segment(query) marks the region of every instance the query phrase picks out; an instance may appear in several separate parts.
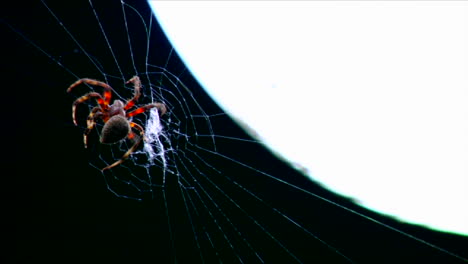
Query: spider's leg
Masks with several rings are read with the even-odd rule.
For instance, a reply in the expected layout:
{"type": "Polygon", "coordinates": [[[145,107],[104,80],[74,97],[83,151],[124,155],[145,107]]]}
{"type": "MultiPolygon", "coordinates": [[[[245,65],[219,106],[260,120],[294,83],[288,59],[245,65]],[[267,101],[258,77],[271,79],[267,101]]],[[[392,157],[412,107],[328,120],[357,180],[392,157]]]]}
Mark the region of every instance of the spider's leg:
{"type": "Polygon", "coordinates": [[[133,122],[130,122],[130,126],[135,128],[139,130],[140,132],[140,136],[136,141],[134,145],[123,155],[121,159],[106,167],[101,170],[102,171],[113,168],[113,167],[117,166],[125,161],[137,148],[141,142],[144,137],[144,128],[139,125],[133,122]]]}
{"type": "Polygon", "coordinates": [[[133,83],[135,92],[134,95],[134,96],[131,100],[127,101],[126,105],[124,106],[124,110],[127,110],[133,107],[139,98],[141,94],[140,92],[141,88],[141,82],[139,77],[138,76],[134,76],[129,80],[125,83],[133,83]]]}
{"type": "Polygon", "coordinates": [[[87,148],[88,138],[88,136],[91,131],[94,127],[96,123],[95,119],[102,116],[102,113],[98,111],[102,110],[98,107],[94,107],[96,108],[93,108],[88,116],[87,121],[87,127],[83,135],[84,137],[84,144],[85,148],[87,148]]]}
{"type": "Polygon", "coordinates": [[[83,78],[78,80],[77,81],[68,87],[67,92],[71,92],[72,89],[77,86],[83,83],[102,87],[104,90],[103,97],[104,95],[104,105],[103,109],[107,109],[111,99],[112,93],[112,87],[107,84],[103,82],[96,80],[87,78],[83,78]]]}
{"type": "Polygon", "coordinates": [[[126,114],[127,117],[132,117],[139,114],[144,112],[150,109],[155,107],[158,109],[159,115],[160,116],[164,115],[167,111],[167,109],[165,105],[161,103],[152,103],[154,104],[149,104],[141,107],[133,111],[126,114]]]}
{"type": "Polygon", "coordinates": [[[95,92],[91,92],[87,94],[86,94],[79,98],[75,100],[72,106],[72,116],[74,124],[77,125],[76,116],[76,109],[78,105],[92,98],[96,98],[97,101],[101,108],[102,108],[105,106],[105,102],[101,95],[95,92]]]}

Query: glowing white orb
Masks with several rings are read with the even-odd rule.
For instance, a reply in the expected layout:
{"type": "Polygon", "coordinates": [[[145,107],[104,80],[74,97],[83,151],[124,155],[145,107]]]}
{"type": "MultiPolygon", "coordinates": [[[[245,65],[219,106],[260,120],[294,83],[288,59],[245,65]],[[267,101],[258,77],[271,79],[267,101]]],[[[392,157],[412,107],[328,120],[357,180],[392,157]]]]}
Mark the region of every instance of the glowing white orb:
{"type": "Polygon", "coordinates": [[[156,15],[176,49],[191,71],[218,103],[228,112],[252,128],[273,151],[308,171],[308,175],[334,192],[357,199],[363,206],[408,221],[447,231],[468,234],[468,102],[468,4],[461,2],[323,2],[307,1],[291,2],[206,1],[151,1],[156,15]]]}

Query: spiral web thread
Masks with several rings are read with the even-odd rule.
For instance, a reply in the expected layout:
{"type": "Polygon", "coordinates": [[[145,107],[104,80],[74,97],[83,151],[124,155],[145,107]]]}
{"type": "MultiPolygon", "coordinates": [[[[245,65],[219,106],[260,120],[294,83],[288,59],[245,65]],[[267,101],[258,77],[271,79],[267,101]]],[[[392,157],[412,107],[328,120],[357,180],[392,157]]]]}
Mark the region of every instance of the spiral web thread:
{"type": "MultiPolygon", "coordinates": [[[[145,138],[141,146],[121,165],[103,173],[107,188],[118,197],[142,201],[154,199],[157,194],[162,192],[170,233],[170,241],[173,245],[173,254],[177,255],[171,221],[171,215],[167,201],[170,190],[168,181],[176,182],[175,187],[181,194],[200,261],[207,263],[213,254],[221,262],[228,256],[241,263],[254,261],[262,263],[268,262],[269,257],[242,227],[241,221],[249,222],[249,226],[262,233],[273,245],[293,262],[305,263],[303,255],[297,254],[280,233],[263,222],[261,216],[237,197],[237,193],[242,193],[257,208],[268,211],[270,215],[289,228],[299,232],[310,241],[317,242],[343,262],[354,263],[341,249],[329,242],[322,239],[308,226],[287,213],[280,207],[268,201],[242,177],[236,178],[219,164],[227,164],[229,170],[238,170],[249,176],[262,177],[311,199],[317,199],[340,209],[347,214],[356,215],[364,220],[381,226],[458,260],[467,261],[463,257],[425,241],[293,184],[265,169],[249,163],[249,159],[231,155],[223,148],[234,144],[246,150],[253,146],[258,147],[261,143],[246,136],[231,135],[222,129],[226,121],[231,121],[230,117],[218,110],[204,109],[190,88],[181,81],[182,71],[176,75],[167,70],[173,54],[168,55],[164,66],[152,65],[152,50],[151,35],[154,21],[152,15],[136,9],[124,1],[116,2],[121,11],[122,24],[117,26],[126,38],[120,39],[113,38],[105,22],[103,7],[94,6],[98,3],[89,0],[90,16],[95,18],[95,30],[101,34],[101,43],[108,52],[96,57],[90,45],[84,44],[83,36],[78,37],[64,19],[47,2],[42,1],[46,14],[54,19],[62,33],[76,48],[94,71],[100,73],[94,77],[114,86],[114,99],[130,99],[134,88],[125,82],[135,74],[142,79],[142,96],[137,106],[152,103],[165,103],[169,112],[160,117],[155,108],[131,119],[145,128],[145,138]],[[126,61],[121,55],[123,50],[114,51],[115,41],[127,41],[126,61]],[[146,31],[146,40],[137,42],[132,32],[137,27],[146,31]],[[113,65],[106,65],[98,59],[102,56],[112,57],[113,65]],[[134,52],[140,48],[147,52],[143,58],[134,52]],[[203,224],[204,220],[210,223],[203,224]]],[[[135,141],[128,139],[113,145],[102,145],[96,144],[103,123],[98,123],[95,130],[94,143],[90,150],[90,165],[99,170],[117,160],[131,147],[135,141]]],[[[28,37],[18,33],[27,41],[61,67],[75,79],[90,77],[72,65],[63,63],[28,37]]],[[[98,87],[85,86],[88,90],[102,92],[98,87]]],[[[93,104],[89,104],[88,110],[92,110],[93,104]]]]}

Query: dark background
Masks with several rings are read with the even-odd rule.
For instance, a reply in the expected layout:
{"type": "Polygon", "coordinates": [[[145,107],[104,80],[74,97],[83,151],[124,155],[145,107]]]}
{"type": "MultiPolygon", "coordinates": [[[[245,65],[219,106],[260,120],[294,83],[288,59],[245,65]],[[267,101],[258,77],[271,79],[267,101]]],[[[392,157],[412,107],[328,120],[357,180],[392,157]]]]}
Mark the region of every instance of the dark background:
{"type": "MultiPolygon", "coordinates": [[[[222,172],[223,177],[206,167],[202,161],[192,156],[192,161],[224,191],[220,193],[204,176],[196,178],[207,192],[181,189],[174,178],[169,178],[165,189],[154,189],[154,198],[138,201],[117,197],[108,190],[103,173],[89,165],[89,154],[82,146],[82,128],[73,126],[71,119],[71,104],[75,98],[66,93],[66,88],[79,77],[100,78],[99,71],[90,66],[89,60],[48,10],[38,1],[27,6],[16,1],[16,6],[2,7],[2,103],[6,121],[3,126],[6,162],[5,171],[6,207],[13,210],[13,263],[35,263],[41,261],[67,263],[74,262],[179,263],[232,263],[239,263],[239,258],[248,263],[258,263],[255,252],[267,263],[347,263],[346,259],[319,241],[322,240],[356,263],[463,263],[460,259],[418,241],[421,239],[468,259],[468,242],[466,237],[428,230],[422,227],[404,224],[357,207],[349,200],[332,194],[310,181],[256,144],[219,141],[218,146],[221,153],[255,167],[259,171],[253,171],[215,155],[199,154],[222,172]],[[392,227],[417,238],[413,239],[364,217],[355,214],[259,173],[264,172],[392,227]],[[232,179],[251,191],[255,196],[245,192],[228,179],[232,179]],[[299,228],[282,216],[289,217],[308,231],[299,228]],[[223,193],[236,202],[239,207],[234,206],[223,193]],[[256,220],[262,227],[255,225],[249,216],[256,220]],[[218,207],[212,205],[211,199],[217,201],[218,207]],[[185,200],[189,195],[194,203],[185,200]],[[282,249],[281,245],[288,249],[291,254],[282,249]]],[[[87,1],[76,3],[47,1],[47,5],[84,48],[99,59],[104,71],[115,73],[115,68],[93,13],[87,1]]],[[[122,23],[121,7],[118,1],[103,7],[93,2],[108,36],[114,36],[111,43],[119,57],[119,63],[130,78],[133,73],[126,44],[126,35],[122,36],[122,27],[114,26],[122,23]]],[[[204,108],[213,114],[220,111],[173,53],[167,66],[168,70],[178,74],[204,108]]],[[[161,66],[166,64],[171,47],[157,23],[153,23],[149,63],[161,66]]],[[[217,134],[243,138],[247,137],[233,121],[226,117],[214,124],[217,134]]],[[[146,39],[144,28],[135,17],[129,16],[130,37],[146,39]]],[[[136,2],[128,1],[146,20],[151,12],[144,1],[136,2]]],[[[147,50],[135,47],[134,56],[137,66],[142,67],[147,50]]]]}

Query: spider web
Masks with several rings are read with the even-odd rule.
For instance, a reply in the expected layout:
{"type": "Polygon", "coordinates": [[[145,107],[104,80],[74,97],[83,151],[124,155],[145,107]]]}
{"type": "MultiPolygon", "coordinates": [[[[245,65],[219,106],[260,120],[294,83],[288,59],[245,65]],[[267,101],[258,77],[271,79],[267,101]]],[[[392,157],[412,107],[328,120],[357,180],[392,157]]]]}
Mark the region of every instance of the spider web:
{"type": "MultiPolygon", "coordinates": [[[[158,240],[158,246],[145,251],[144,256],[168,262],[214,263],[218,262],[249,263],[307,263],[318,260],[327,263],[381,262],[398,259],[401,255],[396,254],[383,243],[377,245],[373,242],[383,234],[397,237],[401,247],[423,248],[418,255],[407,259],[420,260],[423,253],[429,258],[454,261],[467,261],[460,255],[461,249],[440,246],[435,242],[414,235],[419,229],[400,225],[397,221],[377,215],[356,206],[350,200],[331,194],[276,158],[257,140],[253,138],[220,109],[198,85],[172,49],[161,38],[157,24],[149,8],[124,1],[103,4],[96,1],[87,1],[73,7],[42,1],[37,8],[42,21],[52,33],[55,38],[44,38],[40,33],[12,22],[9,26],[20,40],[27,43],[27,49],[38,51],[54,68],[56,75],[67,75],[67,81],[56,83],[64,92],[68,85],[80,78],[95,78],[113,86],[113,99],[125,100],[132,97],[134,87],[124,83],[133,76],[140,76],[142,83],[142,96],[136,106],[159,102],[166,104],[168,112],[160,117],[155,109],[136,116],[131,120],[144,126],[146,140],[122,165],[101,173],[101,169],[121,158],[134,142],[131,138],[112,145],[101,145],[98,139],[103,125],[100,121],[90,135],[89,148],[81,152],[96,174],[102,175],[109,194],[121,204],[130,202],[131,209],[141,206],[157,215],[119,224],[129,226],[145,223],[143,229],[149,241],[158,240]],[[69,14],[80,13],[80,20],[69,14]],[[372,234],[363,234],[363,230],[371,230],[372,234]]],[[[68,141],[82,142],[81,132],[86,128],[86,116],[95,104],[80,105],[78,112],[79,131],[68,137],[68,141]]],[[[66,106],[69,110],[73,100],[90,91],[102,92],[102,88],[82,85],[74,90],[66,106]]],[[[44,69],[41,75],[54,78],[44,69]]]]}

